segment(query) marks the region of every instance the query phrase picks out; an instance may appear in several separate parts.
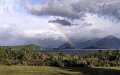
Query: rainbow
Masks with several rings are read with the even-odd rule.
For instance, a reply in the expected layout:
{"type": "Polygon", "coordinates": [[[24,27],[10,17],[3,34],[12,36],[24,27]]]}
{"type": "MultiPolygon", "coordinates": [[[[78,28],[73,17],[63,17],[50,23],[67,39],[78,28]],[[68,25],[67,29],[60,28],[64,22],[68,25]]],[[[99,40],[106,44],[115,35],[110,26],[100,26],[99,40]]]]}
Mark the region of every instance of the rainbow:
{"type": "Polygon", "coordinates": [[[61,35],[65,41],[73,46],[74,46],[74,44],[71,39],[69,35],[64,29],[63,27],[62,29],[62,26],[56,23],[50,23],[53,28],[59,31],[61,35]]]}

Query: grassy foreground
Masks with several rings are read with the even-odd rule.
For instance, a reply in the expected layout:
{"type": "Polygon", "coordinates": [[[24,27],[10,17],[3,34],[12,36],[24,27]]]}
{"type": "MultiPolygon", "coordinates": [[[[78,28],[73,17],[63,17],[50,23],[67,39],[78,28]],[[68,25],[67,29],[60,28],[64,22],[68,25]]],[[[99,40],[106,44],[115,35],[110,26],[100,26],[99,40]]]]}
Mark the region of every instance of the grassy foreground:
{"type": "Polygon", "coordinates": [[[79,75],[80,73],[81,72],[76,72],[68,71],[64,69],[55,67],[39,66],[0,66],[0,75],[79,75]]]}
{"type": "Polygon", "coordinates": [[[0,66],[0,75],[119,75],[120,73],[120,67],[112,67],[108,68],[110,67],[102,68],[61,68],[53,67],[39,66],[0,66]]]}

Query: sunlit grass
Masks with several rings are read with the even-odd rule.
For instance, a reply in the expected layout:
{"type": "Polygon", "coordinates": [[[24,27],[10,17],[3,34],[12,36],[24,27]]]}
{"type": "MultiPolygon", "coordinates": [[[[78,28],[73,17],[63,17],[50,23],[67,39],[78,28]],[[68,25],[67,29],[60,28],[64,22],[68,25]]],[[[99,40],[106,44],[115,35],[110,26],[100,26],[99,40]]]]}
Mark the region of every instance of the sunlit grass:
{"type": "Polygon", "coordinates": [[[1,75],[5,74],[16,75],[17,73],[17,75],[22,73],[22,75],[26,74],[35,75],[65,75],[63,74],[68,75],[78,75],[81,73],[79,72],[75,72],[67,71],[67,70],[55,67],[40,66],[39,66],[0,66],[0,74],[3,74],[1,75]]]}
{"type": "Polygon", "coordinates": [[[105,75],[109,75],[107,74],[112,75],[119,75],[120,69],[120,67],[103,67],[89,68],[85,67],[87,68],[83,67],[79,67],[75,68],[77,67],[71,68],[65,68],[55,67],[41,66],[0,66],[0,75],[99,75],[97,74],[101,75],[103,74],[105,75]],[[117,72],[115,71],[118,70],[117,72]]]}

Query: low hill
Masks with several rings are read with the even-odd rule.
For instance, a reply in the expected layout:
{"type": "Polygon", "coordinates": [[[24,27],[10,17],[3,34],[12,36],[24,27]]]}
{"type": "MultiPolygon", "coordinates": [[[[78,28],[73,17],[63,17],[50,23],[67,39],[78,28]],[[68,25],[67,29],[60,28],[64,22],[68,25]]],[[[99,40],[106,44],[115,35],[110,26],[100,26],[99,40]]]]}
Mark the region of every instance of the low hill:
{"type": "Polygon", "coordinates": [[[59,45],[59,49],[74,49],[75,47],[68,43],[66,43],[60,46],[59,45]]]}
{"type": "Polygon", "coordinates": [[[29,50],[42,50],[47,48],[43,48],[39,46],[32,44],[29,45],[25,45],[15,46],[0,46],[0,48],[2,48],[6,49],[11,48],[13,50],[20,50],[24,48],[28,49],[29,50]]]}

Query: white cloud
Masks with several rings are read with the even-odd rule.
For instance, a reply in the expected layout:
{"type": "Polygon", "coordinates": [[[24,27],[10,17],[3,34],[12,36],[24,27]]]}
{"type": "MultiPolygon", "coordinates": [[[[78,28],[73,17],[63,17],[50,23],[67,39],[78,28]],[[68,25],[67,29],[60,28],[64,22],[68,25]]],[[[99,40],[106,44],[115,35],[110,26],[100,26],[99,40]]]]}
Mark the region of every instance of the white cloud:
{"type": "MultiPolygon", "coordinates": [[[[4,11],[5,13],[0,14],[1,18],[0,16],[0,43],[1,41],[0,45],[15,45],[24,44],[28,42],[34,43],[35,42],[31,40],[36,40],[51,39],[57,40],[62,36],[58,34],[60,33],[58,32],[54,29],[54,28],[49,25],[48,20],[49,22],[49,17],[45,18],[47,17],[39,17],[24,13],[25,14],[21,13],[14,12],[14,14],[6,12],[7,11],[4,11]]],[[[50,44],[52,43],[47,43],[50,44]]]]}

